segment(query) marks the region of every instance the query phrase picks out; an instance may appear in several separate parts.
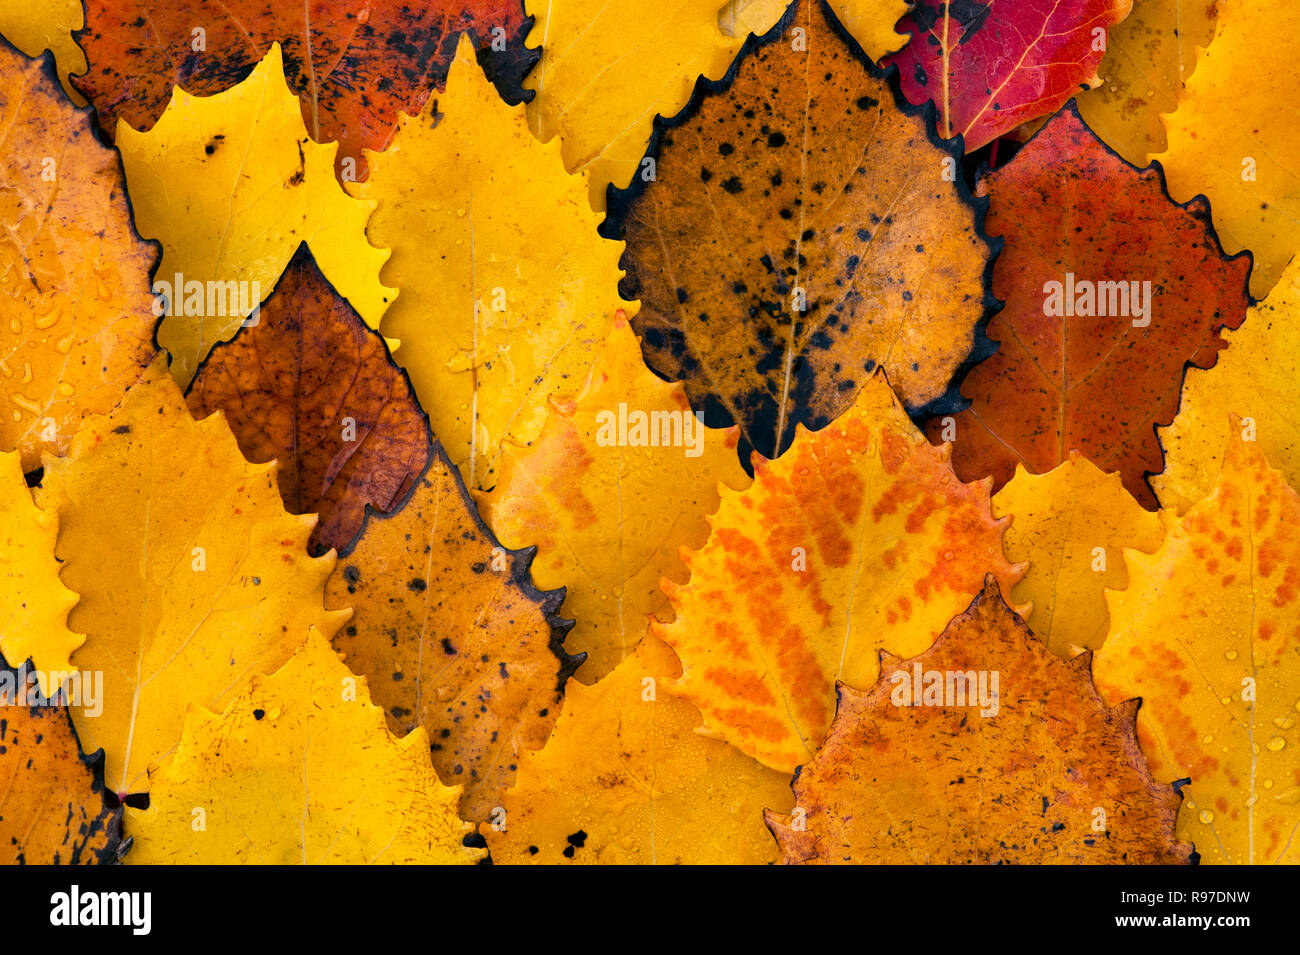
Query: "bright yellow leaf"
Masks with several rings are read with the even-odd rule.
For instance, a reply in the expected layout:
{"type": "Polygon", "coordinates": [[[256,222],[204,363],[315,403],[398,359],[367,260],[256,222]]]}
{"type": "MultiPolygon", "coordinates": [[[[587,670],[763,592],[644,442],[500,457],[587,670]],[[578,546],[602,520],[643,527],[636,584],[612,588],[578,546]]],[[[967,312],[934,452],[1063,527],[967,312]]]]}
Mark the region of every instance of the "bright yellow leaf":
{"type": "Polygon", "coordinates": [[[138,864],[466,864],[475,862],[484,851],[463,846],[462,839],[473,828],[455,815],[461,788],[442,785],[429,762],[429,740],[421,727],[399,740],[386,729],[383,712],[371,702],[365,678],[353,675],[314,627],[303,643],[281,668],[269,676],[254,676],[219,714],[195,705],[186,715],[179,746],[160,766],[151,786],[149,810],[127,809],[126,831],[136,839],[127,861],[138,864]]]}
{"type": "MultiPolygon", "coordinates": [[[[841,23],[877,64],[885,56],[900,49],[908,40],[907,35],[896,32],[895,25],[908,11],[910,4],[905,0],[830,0],[830,6],[841,23]]],[[[790,0],[730,0],[719,13],[719,28],[725,35],[742,39],[750,33],[762,35],[772,28],[790,6],[790,0]]]]}
{"type": "Polygon", "coordinates": [[[577,675],[589,683],[605,676],[637,644],[651,614],[670,621],[671,609],[659,586],[662,577],[684,582],[687,574],[678,549],[699,547],[709,535],[705,516],[717,509],[719,482],[739,491],[751,483],[737,460],[737,428],[711,429],[697,423],[681,385],[665,383],[646,368],[637,339],[625,321],[620,321],[596,354],[588,379],[576,400],[553,404],[540,437],[528,450],[504,452],[500,479],[492,493],[477,495],[482,515],[508,548],[538,547],[531,570],[536,585],[544,590],[567,587],[563,613],[577,622],[565,641],[566,651],[589,654],[577,675]]]}
{"type": "Polygon", "coordinates": [[[1179,518],[1162,511],[1167,535],[1154,555],[1126,551],[1130,581],[1127,590],[1108,592],[1111,632],[1094,659],[1095,682],[1112,704],[1134,697],[1143,699],[1138,715],[1138,735],[1157,781],[1191,778],[1179,815],[1178,836],[1193,841],[1204,863],[1300,863],[1300,743],[1300,497],[1267,462],[1258,443],[1230,439],[1222,471],[1212,493],[1179,518]]]}
{"type": "Polygon", "coordinates": [[[1164,151],[1168,143],[1160,116],[1176,110],[1185,84],[1196,64],[1196,48],[1208,46],[1215,31],[1215,0],[1188,3],[1183,0],[1134,0],[1132,10],[1126,18],[1108,29],[1106,40],[1106,54],[1097,70],[1102,84],[1077,96],[1078,110],[1091,129],[1127,161],[1139,167],[1147,165],[1147,155],[1164,151]]]}
{"type": "Polygon", "coordinates": [[[69,654],[84,642],[85,636],[69,631],[66,618],[78,597],[61,582],[54,549],[59,527],[55,513],[36,507],[25,482],[18,453],[0,452],[0,653],[15,669],[31,658],[43,695],[50,696],[49,672],[72,672],[69,654]]]}
{"type": "Polygon", "coordinates": [[[1013,587],[1011,598],[1034,608],[1026,621],[1033,633],[1045,640],[1052,651],[1067,659],[1073,656],[1072,648],[1097,649],[1105,638],[1109,622],[1104,595],[1105,588],[1122,589],[1128,580],[1121,549],[1128,547],[1152,552],[1164,538],[1158,515],[1143,509],[1125,489],[1117,472],[1105,473],[1074,451],[1068,460],[1042,475],[1031,474],[1019,465],[1012,480],[992,498],[994,517],[1012,517],[1004,536],[1004,547],[1008,560],[1029,563],[1024,577],[1013,587]]]}
{"type": "Polygon", "coordinates": [[[251,465],[242,456],[221,412],[197,422],[190,417],[179,391],[158,360],[109,416],[88,418],[64,458],[47,458],[37,504],[59,515],[58,558],[63,562],[62,579],[81,597],[69,618],[70,629],[88,636],[71,661],[84,672],[103,673],[103,698],[72,706],[73,722],[87,751],[106,750],[105,780],[118,794],[147,789],[146,770],[176,745],[185,708],[192,703],[219,709],[252,673],[270,671],[287,657],[301,628],[312,624],[331,636],[351,612],[323,610],[324,583],[334,564],[333,553],[313,560],[305,549],[317,517],[286,515],[276,483],[276,463],[251,465]]]}
{"type": "Polygon", "coordinates": [[[1214,223],[1227,253],[1248,249],[1255,257],[1250,292],[1258,299],[1267,295],[1296,251],[1295,223],[1300,220],[1300,131],[1290,110],[1280,106],[1300,99],[1300,73],[1295,70],[1295,37],[1300,28],[1300,7],[1275,0],[1219,0],[1217,30],[1209,48],[1198,50],[1197,62],[1178,109],[1164,118],[1168,136],[1168,151],[1154,156],[1164,167],[1170,195],[1180,203],[1202,193],[1210,200],[1214,223]]]}
{"type": "Polygon", "coordinates": [[[76,105],[84,106],[87,102],[68,82],[68,75],[85,73],[88,68],[86,57],[72,35],[72,31],[81,29],[84,24],[83,0],[0,0],[0,35],[28,56],[39,57],[44,50],[53,52],[58,78],[65,92],[76,105]]]}
{"type": "Polygon", "coordinates": [[[618,258],[624,246],[597,235],[600,218],[587,206],[583,179],[566,173],[556,144],[543,145],[529,136],[522,106],[506,106],[478,67],[471,44],[463,36],[443,95],[431,97],[420,117],[401,117],[392,146],[383,153],[368,153],[371,175],[356,194],[379,201],[368,232],[373,240],[394,250],[383,276],[401,288],[401,296],[384,318],[383,333],[404,340],[395,357],[406,368],[435,433],[471,488],[491,488],[502,444],[527,445],[539,435],[546,415],[546,398],[554,392],[571,395],[582,386],[595,346],[605,339],[618,308],[635,309],[617,297],[618,258]]]}
{"type": "Polygon", "coordinates": [[[1162,506],[1182,512],[1209,493],[1222,465],[1228,435],[1223,426],[1228,411],[1243,416],[1241,437],[1256,440],[1270,463],[1279,468],[1290,486],[1300,487],[1300,418],[1295,409],[1300,370],[1300,259],[1293,261],[1267,298],[1251,308],[1240,328],[1221,332],[1229,346],[1219,352],[1217,363],[1208,370],[1189,368],[1183,386],[1179,411],[1172,424],[1160,430],[1159,437],[1166,454],[1165,470],[1150,479],[1162,506]]]}
{"type": "Polygon", "coordinates": [[[304,128],[299,102],[285,82],[279,44],[275,45],[246,79],[227,91],[208,97],[193,96],[177,88],[159,121],[143,134],[120,121],[115,138],[123,158],[137,228],[144,237],[160,240],[164,254],[153,280],[171,285],[170,310],[159,327],[158,342],[173,355],[172,374],[183,387],[214,344],[231,338],[253,306],[266,298],[300,243],[306,240],[322,272],[370,326],[375,328],[396,291],[380,284],[379,272],[389,254],[368,244],[364,228],[375,204],[348,197],[334,176],[335,144],[314,144],[304,128]],[[184,294],[175,287],[182,278],[184,294]],[[236,292],[242,307],[233,305],[236,292]]]}
{"type": "Polygon", "coordinates": [[[702,716],[695,706],[668,693],[665,685],[681,671],[673,652],[653,635],[646,635],[629,657],[592,687],[569,683],[565,706],[546,748],[522,757],[516,786],[506,794],[503,816],[480,827],[496,863],[685,864],[760,864],[776,860],[776,845],[763,825],[763,809],[788,812],[793,805],[788,776],[766,768],[728,744],[698,734],[702,716]]]}

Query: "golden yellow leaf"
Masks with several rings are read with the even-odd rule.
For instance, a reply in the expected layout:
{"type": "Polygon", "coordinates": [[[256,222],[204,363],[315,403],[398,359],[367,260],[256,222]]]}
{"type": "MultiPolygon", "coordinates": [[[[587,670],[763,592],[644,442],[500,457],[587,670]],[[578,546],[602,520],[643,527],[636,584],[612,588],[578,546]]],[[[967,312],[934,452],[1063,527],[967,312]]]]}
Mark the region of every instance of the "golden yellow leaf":
{"type": "Polygon", "coordinates": [[[173,355],[172,374],[184,386],[215,343],[231,338],[251,309],[267,296],[300,243],[306,240],[323,274],[372,328],[377,328],[382,313],[397,292],[380,284],[379,272],[388,254],[368,244],[364,228],[375,204],[348,197],[334,176],[335,144],[316,144],[306,133],[298,101],[285,82],[278,42],[245,80],[225,92],[206,97],[193,96],[177,88],[157,124],[142,134],[120,120],[115,139],[123,157],[137,227],[143,236],[160,240],[164,255],[155,275],[155,292],[163,281],[170,310],[158,328],[158,342],[173,355]]]}
{"type": "Polygon", "coordinates": [[[17,668],[30,659],[37,673],[42,694],[50,696],[49,674],[72,672],[69,656],[86,638],[69,630],[66,617],[78,598],[59,578],[59,565],[54,556],[59,523],[55,514],[35,506],[25,482],[18,453],[0,453],[0,622],[0,653],[17,668]]]}
{"type": "Polygon", "coordinates": [[[272,670],[292,652],[296,628],[315,625],[331,636],[350,614],[323,610],[324,585],[335,557],[308,558],[305,546],[317,517],[286,515],[276,485],[276,464],[252,465],[243,458],[221,412],[197,422],[190,417],[180,393],[159,359],[109,416],[88,418],[63,459],[46,458],[46,471],[36,501],[43,508],[57,513],[60,526],[56,554],[63,563],[62,578],[81,598],[69,618],[70,629],[88,635],[71,660],[82,672],[103,672],[103,699],[71,707],[73,719],[86,748],[106,750],[106,783],[120,794],[147,789],[146,770],[176,745],[185,708],[192,702],[218,709],[251,673],[272,670]]]}
{"type": "Polygon", "coordinates": [[[1011,591],[1012,598],[1033,608],[1025,623],[1057,654],[1069,659],[1073,648],[1097,649],[1105,638],[1109,622],[1103,590],[1124,588],[1128,580],[1122,553],[1124,547],[1153,552],[1164,537],[1158,515],[1143,509],[1123,487],[1118,472],[1104,473],[1077,452],[1072,452],[1067,460],[1043,475],[1034,475],[1018,465],[1012,480],[992,498],[994,516],[1012,518],[1003,538],[1007,559],[1029,564],[1024,576],[1011,591]]]}
{"type": "Polygon", "coordinates": [[[1219,0],[1217,29],[1208,49],[1198,49],[1196,65],[1177,110],[1164,118],[1168,141],[1167,151],[1154,156],[1164,168],[1171,197],[1181,202],[1203,193],[1210,201],[1214,223],[1227,253],[1248,249],[1254,258],[1250,292],[1258,299],[1267,295],[1296,251],[1295,223],[1300,219],[1300,133],[1289,110],[1278,106],[1300,98],[1300,74],[1294,68],[1295,37],[1300,27],[1300,7],[1274,0],[1219,0]]]}
{"type": "Polygon", "coordinates": [[[455,815],[461,789],[442,785],[428,760],[428,739],[420,728],[399,740],[387,731],[382,712],[371,702],[365,678],[352,675],[319,632],[315,628],[282,667],[268,676],[254,676],[219,715],[199,705],[188,710],[177,750],[162,762],[151,788],[149,809],[127,811],[127,832],[136,840],[127,861],[139,864],[468,864],[483,856],[483,850],[464,847],[461,840],[473,828],[455,815]]]}
{"type": "Polygon", "coordinates": [[[1108,592],[1111,632],[1094,659],[1095,682],[1111,702],[1140,695],[1138,736],[1157,780],[1191,779],[1179,814],[1178,837],[1192,840],[1205,863],[1296,863],[1300,858],[1300,741],[1300,496],[1270,467],[1258,443],[1230,439],[1215,489],[1180,518],[1161,512],[1167,535],[1154,555],[1126,551],[1130,581],[1127,590],[1108,592]]]}
{"type": "Polygon", "coordinates": [[[84,106],[86,101],[68,82],[69,74],[83,74],[88,68],[85,55],[72,35],[73,31],[81,29],[84,23],[83,0],[0,0],[0,35],[28,56],[39,57],[44,50],[53,52],[59,81],[64,91],[76,106],[84,106]]]}
{"type": "Polygon", "coordinates": [[[1196,65],[1196,48],[1208,46],[1214,33],[1216,0],[1134,0],[1129,16],[1108,28],[1105,55],[1097,70],[1102,84],[1078,94],[1076,101],[1080,114],[1094,132],[1127,161],[1139,167],[1147,165],[1149,155],[1166,149],[1166,132],[1159,116],[1176,110],[1185,84],[1196,65]]]}
{"type": "Polygon", "coordinates": [[[1167,455],[1164,471],[1149,480],[1163,506],[1181,512],[1209,493],[1220,470],[1229,437],[1223,426],[1228,411],[1243,416],[1242,435],[1256,441],[1271,464],[1279,468],[1289,485],[1300,488],[1300,418],[1294,411],[1300,372],[1300,259],[1293,261],[1266,299],[1252,306],[1240,328],[1221,333],[1229,345],[1219,353],[1217,362],[1211,369],[1187,368],[1178,414],[1170,425],[1159,430],[1159,439],[1167,455]]]}
{"type": "Polygon", "coordinates": [[[693,704],[668,694],[666,684],[681,673],[673,651],[649,633],[625,660],[592,687],[570,684],[564,710],[545,749],[522,758],[517,785],[506,794],[504,815],[480,826],[496,863],[677,864],[756,864],[774,861],[777,847],[763,826],[763,809],[788,812],[793,803],[788,776],[766,768],[728,744],[698,734],[702,715],[693,704]]]}
{"type": "Polygon", "coordinates": [[[676,650],[685,671],[673,688],[703,710],[706,729],[774,768],[789,773],[815,753],[833,716],[836,680],[862,689],[877,680],[881,648],[905,657],[921,653],[982,588],[986,573],[993,573],[1008,592],[1022,571],[1003,556],[1002,533],[1007,520],[992,519],[987,481],[964,485],[947,463],[951,446],[932,447],[919,435],[879,371],[862,388],[853,406],[825,429],[809,433],[800,425],[790,449],[773,463],[754,456],[755,483],[743,493],[724,488],[705,547],[685,556],[691,579],[685,586],[662,583],[677,615],[674,623],[651,627],[676,650]]]}
{"type": "Polygon", "coordinates": [[[468,40],[462,37],[444,94],[430,99],[420,117],[401,117],[392,147],[383,153],[368,153],[371,175],[355,192],[379,203],[368,230],[373,240],[394,250],[383,276],[401,287],[401,296],[387,314],[381,331],[405,342],[394,358],[406,368],[435,433],[471,488],[491,488],[502,444],[528,445],[539,434],[546,415],[546,398],[554,392],[571,395],[579,389],[591,362],[591,349],[604,339],[619,307],[636,310],[617,297],[618,258],[624,246],[597,235],[600,218],[587,206],[581,178],[566,173],[556,144],[539,144],[528,134],[522,106],[508,107],[481,73],[468,40]]]}
{"type": "Polygon", "coordinates": [[[686,572],[678,549],[699,547],[709,535],[705,515],[717,510],[719,482],[740,491],[751,483],[736,457],[738,429],[706,429],[693,414],[682,386],[663,382],[644,365],[637,337],[621,318],[596,354],[587,381],[575,400],[552,405],[539,439],[525,451],[506,450],[495,490],[476,496],[484,518],[507,547],[538,547],[531,572],[540,589],[567,588],[564,611],[577,622],[566,640],[566,650],[589,655],[577,674],[589,683],[605,676],[638,643],[651,614],[670,621],[671,609],[659,586],[662,577],[684,583],[686,572]]]}
{"type": "Polygon", "coordinates": [[[0,153],[0,346],[0,449],[21,451],[24,471],[39,468],[42,452],[63,453],[84,414],[105,413],[121,399],[123,390],[156,353],[149,273],[157,262],[157,252],[133,230],[119,156],[96,140],[89,111],[76,109],[57,87],[48,58],[29,60],[0,41],[0,112],[5,128],[4,150],[0,153]]]}

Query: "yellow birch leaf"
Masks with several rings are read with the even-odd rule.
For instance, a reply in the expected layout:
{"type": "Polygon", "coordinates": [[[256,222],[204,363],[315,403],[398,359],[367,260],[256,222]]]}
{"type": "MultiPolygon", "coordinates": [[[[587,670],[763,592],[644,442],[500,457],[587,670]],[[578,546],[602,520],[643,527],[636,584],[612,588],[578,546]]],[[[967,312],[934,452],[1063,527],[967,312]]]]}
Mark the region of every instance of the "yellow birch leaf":
{"type": "Polygon", "coordinates": [[[564,710],[545,749],[522,757],[516,786],[506,793],[503,816],[480,826],[495,863],[678,864],[763,864],[776,860],[776,846],[762,823],[765,808],[787,813],[794,806],[788,776],[768,769],[728,744],[700,734],[701,714],[695,706],[666,692],[666,684],[681,672],[672,650],[648,633],[632,653],[593,687],[570,683],[564,710]]]}
{"type": "Polygon", "coordinates": [[[880,371],[862,387],[853,406],[823,430],[809,433],[799,424],[791,448],[773,463],[754,455],[755,483],[742,493],[723,488],[707,544],[684,557],[691,576],[687,585],[662,583],[676,613],[675,622],[651,627],[676,650],[685,672],[672,688],[702,709],[707,733],[726,740],[774,769],[790,772],[813,756],[834,714],[836,680],[862,689],[876,682],[881,649],[907,658],[922,653],[981,590],[990,572],[1007,593],[1023,571],[1004,558],[1001,533],[1008,520],[994,520],[990,511],[989,480],[964,485],[948,465],[951,446],[932,447],[917,432],[880,371]]]}
{"type": "MultiPolygon", "coordinates": [[[[656,116],[673,117],[685,107],[699,78],[717,81],[724,76],[749,33],[764,33],[777,23],[790,4],[772,0],[724,5],[717,0],[621,0],[617,4],[588,0],[525,0],[525,9],[536,21],[525,43],[543,48],[541,58],[523,85],[536,94],[527,107],[530,129],[545,143],[559,136],[567,169],[590,173],[590,204],[597,212],[605,211],[607,185],[625,189],[642,167],[656,116]]],[[[907,38],[893,32],[893,25],[906,10],[903,0],[839,0],[831,6],[870,55],[877,59],[901,46],[907,38]]]]}
{"type": "Polygon", "coordinates": [[[1158,515],[1143,509],[1124,487],[1118,472],[1104,473],[1077,452],[1072,452],[1067,460],[1043,475],[1034,475],[1018,465],[1012,480],[992,498],[994,517],[1012,517],[1004,536],[1004,547],[1008,560],[1029,564],[1025,575],[1010,592],[1014,601],[1031,604],[1033,608],[1025,623],[1058,655],[1069,660],[1075,648],[1097,649],[1105,639],[1109,622],[1104,594],[1105,588],[1122,589],[1128,580],[1122,553],[1125,547],[1154,552],[1164,537],[1158,515]]]}
{"type": "Polygon", "coordinates": [[[39,57],[44,50],[53,52],[59,81],[68,97],[78,106],[86,106],[86,100],[69,84],[68,75],[85,73],[88,68],[86,56],[71,34],[84,26],[83,0],[0,0],[0,35],[28,56],[39,57]]]}
{"type": "Polygon", "coordinates": [[[1098,69],[1101,85],[1079,93],[1076,100],[1080,114],[1094,132],[1128,162],[1140,167],[1147,165],[1149,155],[1165,151],[1167,143],[1161,116],[1177,109],[1184,87],[1196,64],[1196,48],[1208,46],[1214,34],[1216,0],[1134,0],[1129,16],[1107,30],[1106,53],[1098,69]]]}
{"type": "Polygon", "coordinates": [[[1294,67],[1295,37],[1300,28],[1300,7],[1274,0],[1219,0],[1217,30],[1208,48],[1198,49],[1196,65],[1176,111],[1164,117],[1168,141],[1167,151],[1153,156],[1164,168],[1170,196],[1180,203],[1202,193],[1210,200],[1214,224],[1224,248],[1229,254],[1248,249],[1254,258],[1250,290],[1255,299],[1267,295],[1296,251],[1295,223],[1300,220],[1300,133],[1289,110],[1278,106],[1300,99],[1300,74],[1294,67]]]}
{"type": "Polygon", "coordinates": [[[163,291],[169,306],[157,333],[158,343],[172,353],[172,375],[185,386],[214,344],[231,339],[245,318],[269,293],[301,242],[307,242],[323,274],[373,329],[396,292],[380,284],[379,272],[388,254],[368,243],[364,228],[375,204],[348,197],[334,176],[335,144],[313,143],[304,126],[299,102],[285,82],[278,42],[244,81],[219,94],[199,98],[177,87],[161,118],[148,132],[139,132],[120,120],[115,139],[123,158],[137,228],[144,237],[160,240],[164,255],[154,277],[154,292],[163,291]]]}
{"type": "Polygon", "coordinates": [[[1210,369],[1188,368],[1177,415],[1169,426],[1159,429],[1159,439],[1166,453],[1165,470],[1149,479],[1162,506],[1183,513],[1196,501],[1208,495],[1221,468],[1229,437],[1223,426],[1225,414],[1232,411],[1243,418],[1241,437],[1256,441],[1269,462],[1280,469],[1289,485],[1300,488],[1300,416],[1294,411],[1300,372],[1300,259],[1294,260],[1266,299],[1253,305],[1239,329],[1224,329],[1222,335],[1229,346],[1219,352],[1216,364],[1210,369]]]}
{"type": "Polygon", "coordinates": [[[1267,462],[1257,443],[1231,439],[1214,491],[1180,518],[1162,511],[1166,535],[1155,554],[1126,551],[1130,583],[1125,591],[1109,591],[1110,633],[1094,660],[1095,683],[1111,703],[1139,696],[1138,736],[1156,780],[1191,779],[1178,818],[1178,837],[1194,842],[1204,864],[1300,863],[1300,738],[1300,501],[1300,497],[1267,462]]]}
{"type": "Polygon", "coordinates": [[[58,513],[59,531],[56,555],[63,563],[62,578],[80,597],[69,618],[70,629],[88,636],[71,660],[82,672],[103,673],[103,699],[70,707],[74,723],[87,750],[106,750],[106,783],[119,795],[147,789],[146,771],[176,745],[185,708],[192,702],[218,709],[250,674],[278,666],[294,649],[293,628],[314,625],[332,636],[350,612],[323,610],[324,585],[335,557],[308,558],[305,547],[317,517],[286,515],[276,483],[276,463],[248,464],[219,411],[200,422],[191,418],[179,391],[159,359],[131,389],[120,406],[107,416],[87,419],[64,458],[48,458],[36,504],[58,513]]]}
{"type": "Polygon", "coordinates": [[[0,453],[0,589],[0,653],[17,668],[30,659],[37,672],[42,695],[51,696],[49,674],[71,672],[70,654],[86,640],[84,636],[68,630],[67,616],[78,597],[62,583],[54,553],[59,525],[55,513],[37,507],[25,482],[18,453],[0,453]]]}
{"type": "Polygon", "coordinates": [[[385,316],[382,333],[404,341],[394,358],[406,368],[434,432],[471,489],[490,489],[503,442],[523,446],[536,439],[546,417],[546,398],[554,392],[573,395],[586,377],[593,347],[603,341],[619,307],[635,311],[617,296],[618,260],[624,245],[598,236],[599,217],[587,206],[582,178],[566,173],[556,144],[540,144],[528,134],[523,107],[505,105],[477,65],[471,43],[463,36],[443,95],[431,97],[420,117],[401,116],[391,148],[382,153],[368,153],[371,177],[354,191],[379,203],[368,230],[373,240],[394,250],[383,276],[400,287],[401,296],[385,316]]]}
{"type": "Polygon", "coordinates": [[[456,817],[460,788],[442,785],[428,760],[428,738],[421,728],[398,740],[386,728],[382,711],[371,702],[365,678],[353,675],[314,627],[285,665],[269,676],[254,676],[219,714],[197,705],[187,712],[178,748],[158,767],[147,810],[127,809],[126,828],[136,841],[127,861],[138,864],[470,864],[484,854],[461,843],[472,827],[456,817]]]}
{"type": "Polygon", "coordinates": [[[589,655],[577,675],[589,683],[605,676],[638,643],[650,615],[670,621],[671,609],[659,586],[662,577],[684,582],[687,574],[678,549],[700,547],[709,534],[705,516],[717,509],[719,482],[739,491],[750,483],[737,458],[738,428],[708,429],[694,416],[682,385],[663,382],[645,366],[637,338],[622,318],[597,353],[584,388],[574,401],[553,404],[539,439],[525,451],[506,450],[495,490],[476,496],[484,519],[508,548],[538,547],[531,569],[535,584],[542,590],[566,587],[565,614],[577,621],[566,639],[566,650],[589,655]]]}

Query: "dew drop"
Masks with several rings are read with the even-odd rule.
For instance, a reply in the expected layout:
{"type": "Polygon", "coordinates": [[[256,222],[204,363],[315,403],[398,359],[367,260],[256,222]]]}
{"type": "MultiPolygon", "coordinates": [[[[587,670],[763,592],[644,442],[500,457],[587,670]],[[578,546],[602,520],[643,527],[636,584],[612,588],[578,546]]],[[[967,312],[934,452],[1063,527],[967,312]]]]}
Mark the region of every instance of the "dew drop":
{"type": "Polygon", "coordinates": [[[1270,751],[1277,752],[1285,748],[1286,742],[1284,738],[1280,736],[1275,736],[1267,743],[1267,747],[1270,751]]]}
{"type": "Polygon", "coordinates": [[[1228,650],[1225,655],[1226,659],[1230,661],[1236,660],[1239,656],[1238,651],[1234,650],[1228,650]]]}
{"type": "Polygon", "coordinates": [[[1214,819],[1214,813],[1207,809],[1202,809],[1197,817],[1202,824],[1208,825],[1212,823],[1214,819]]]}

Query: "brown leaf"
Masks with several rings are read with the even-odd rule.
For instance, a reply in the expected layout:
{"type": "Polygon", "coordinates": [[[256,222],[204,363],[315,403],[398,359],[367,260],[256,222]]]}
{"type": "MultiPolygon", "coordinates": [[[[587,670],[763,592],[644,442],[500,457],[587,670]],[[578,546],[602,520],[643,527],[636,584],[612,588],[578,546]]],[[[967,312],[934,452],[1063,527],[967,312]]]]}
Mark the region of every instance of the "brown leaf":
{"type": "Polygon", "coordinates": [[[665,378],[684,381],[694,406],[710,411],[710,424],[739,424],[746,442],[770,458],[789,445],[796,421],[818,430],[844,411],[878,364],[886,368],[908,407],[915,410],[944,396],[958,367],[972,354],[985,305],[985,269],[992,252],[980,229],[980,214],[956,172],[960,156],[935,138],[931,112],[906,105],[895,85],[851,47],[825,5],[801,0],[782,21],[786,27],[746,49],[728,82],[703,85],[680,116],[661,125],[655,181],[621,199],[626,236],[624,298],[640,298],[643,307],[633,321],[649,364],[665,378]]]}
{"type": "Polygon", "coordinates": [[[215,348],[201,366],[186,400],[196,418],[223,411],[245,457],[257,464],[277,459],[279,489],[289,513],[320,513],[310,544],[318,550],[345,549],[361,528],[366,505],[387,513],[407,493],[429,459],[430,443],[427,421],[413,395],[406,374],[393,363],[381,335],[371,330],[325,279],[305,243],[300,246],[254,323],[243,328],[231,341],[215,348]]]}
{"type": "Polygon", "coordinates": [[[564,682],[586,655],[568,656],[561,645],[570,623],[557,615],[564,591],[537,591],[527,570],[535,549],[512,551],[502,548],[480,519],[456,469],[437,443],[428,468],[408,501],[390,517],[369,516],[351,556],[340,561],[326,589],[333,606],[352,605],[355,617],[333,640],[352,670],[368,677],[372,699],[386,711],[390,727],[400,735],[422,726],[427,732],[438,777],[449,785],[463,784],[462,818],[485,821],[515,778],[517,753],[542,746],[560,712],[564,682]]]}
{"type": "Polygon", "coordinates": [[[882,656],[880,680],[868,691],[840,685],[838,710],[823,747],[793,782],[797,808],[790,818],[766,814],[787,863],[926,863],[935,864],[1044,863],[1187,863],[1191,845],[1175,841],[1174,824],[1180,799],[1172,787],[1153,781],[1135,736],[1136,699],[1108,710],[1092,684],[1088,652],[1067,663],[1059,659],[1007,608],[992,577],[967,611],[954,619],[932,648],[908,661],[882,656]]]}

